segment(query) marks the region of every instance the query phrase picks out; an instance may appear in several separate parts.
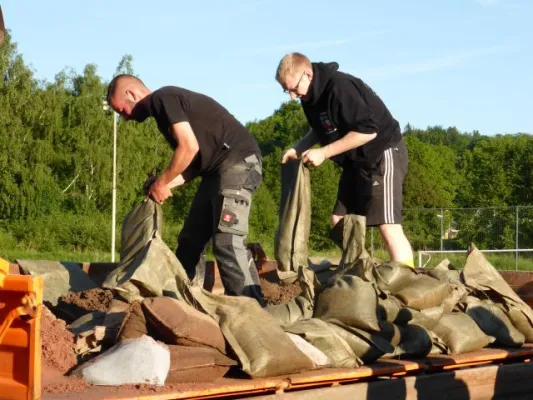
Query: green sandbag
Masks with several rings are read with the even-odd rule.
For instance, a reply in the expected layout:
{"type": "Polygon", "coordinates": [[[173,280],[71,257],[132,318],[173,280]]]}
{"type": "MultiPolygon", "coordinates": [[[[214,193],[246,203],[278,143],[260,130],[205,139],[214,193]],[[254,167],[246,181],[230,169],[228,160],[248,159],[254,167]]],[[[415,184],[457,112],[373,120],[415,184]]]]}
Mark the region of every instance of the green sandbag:
{"type": "Polygon", "coordinates": [[[448,347],[451,354],[458,354],[471,351],[475,351],[483,348],[494,341],[494,338],[485,334],[478,326],[471,317],[464,313],[460,312],[446,313],[442,316],[437,324],[432,330],[448,347]]]}
{"type": "Polygon", "coordinates": [[[278,276],[283,283],[293,283],[297,278],[297,273],[300,266],[308,267],[308,245],[311,222],[311,186],[309,170],[301,160],[294,160],[282,165],[281,170],[281,194],[278,226],[275,233],[274,252],[278,267],[278,276]]]}
{"type": "Polygon", "coordinates": [[[374,267],[373,270],[373,275],[377,284],[380,289],[394,294],[406,287],[416,280],[418,275],[415,270],[398,262],[391,261],[374,267]]]}
{"type": "Polygon", "coordinates": [[[448,260],[444,260],[438,265],[432,269],[428,269],[426,273],[427,275],[439,280],[442,282],[460,285],[464,284],[461,274],[461,270],[455,270],[448,260]]]}
{"type": "Polygon", "coordinates": [[[326,321],[335,322],[369,331],[379,331],[377,312],[377,295],[375,287],[371,283],[367,282],[356,276],[345,276],[337,280],[332,287],[326,288],[318,297],[314,312],[314,317],[326,321]]]}
{"type": "Polygon", "coordinates": [[[290,325],[301,319],[310,319],[313,315],[313,306],[304,296],[298,296],[290,300],[289,303],[285,304],[272,305],[265,307],[265,310],[271,314],[278,323],[280,325],[290,325]]]}
{"type": "Polygon", "coordinates": [[[168,247],[161,238],[162,226],[162,213],[161,206],[149,200],[138,203],[124,219],[122,228],[121,257],[118,267],[109,274],[101,287],[114,290],[114,292],[128,302],[141,301],[147,297],[169,296],[183,301],[188,295],[187,288],[189,284],[189,280],[184,269],[174,253],[168,247]]]}
{"type": "MultiPolygon", "coordinates": [[[[432,335],[429,330],[421,326],[413,324],[410,324],[404,327],[393,325],[394,331],[393,339],[396,344],[393,352],[385,354],[383,357],[389,358],[424,357],[431,352],[433,345],[432,335]]],[[[384,326],[384,331],[390,332],[392,328],[384,326]]]]}
{"type": "MultiPolygon", "coordinates": [[[[336,326],[316,318],[312,318],[307,320],[301,320],[291,325],[282,327],[286,332],[299,335],[321,351],[327,356],[331,363],[331,367],[346,368],[354,368],[363,364],[362,360],[355,354],[345,338],[338,334],[336,326]]],[[[343,336],[348,336],[342,332],[343,336]]]]}
{"type": "MultiPolygon", "coordinates": [[[[396,297],[389,295],[383,294],[383,296],[378,297],[378,319],[383,320],[390,322],[399,322],[396,321],[402,307],[403,307],[400,301],[396,297]]],[[[407,321],[403,322],[407,324],[407,321]]]]}
{"type": "Polygon", "coordinates": [[[388,321],[380,320],[379,325],[380,331],[376,334],[386,340],[394,347],[398,346],[401,341],[401,330],[399,326],[388,321]]]}
{"type": "Polygon", "coordinates": [[[267,377],[295,373],[316,368],[315,364],[303,353],[299,349],[285,333],[275,319],[252,298],[220,295],[214,294],[198,287],[192,287],[191,293],[197,303],[196,306],[208,314],[217,321],[225,338],[240,361],[243,371],[247,373],[252,377],[267,377]]]}
{"type": "Polygon", "coordinates": [[[499,307],[504,310],[509,319],[512,323],[515,328],[523,334],[525,338],[525,342],[529,343],[533,343],[533,326],[529,319],[526,315],[521,309],[514,307],[507,308],[505,307],[499,307]]]}
{"type": "Polygon", "coordinates": [[[375,361],[385,354],[393,351],[394,347],[385,339],[376,333],[370,333],[357,328],[335,323],[330,324],[330,326],[333,331],[340,337],[346,341],[357,357],[358,357],[366,364],[370,363],[375,361]]]}
{"type": "Polygon", "coordinates": [[[494,267],[490,264],[483,254],[472,244],[467,258],[463,273],[466,285],[479,291],[486,292],[487,296],[490,292],[490,298],[503,305],[502,309],[506,312],[513,325],[525,336],[527,342],[533,342],[533,311],[516,293],[507,283],[494,267]]]}
{"type": "Polygon", "coordinates": [[[441,305],[446,298],[451,294],[451,290],[450,286],[426,275],[420,274],[410,281],[408,285],[399,290],[392,292],[407,306],[418,310],[422,310],[435,307],[441,305]]]}
{"type": "Polygon", "coordinates": [[[472,296],[468,296],[466,303],[466,312],[476,323],[484,333],[495,338],[495,344],[508,347],[520,347],[525,341],[524,335],[514,327],[512,323],[503,310],[502,310],[490,300],[481,300],[472,296]]]}

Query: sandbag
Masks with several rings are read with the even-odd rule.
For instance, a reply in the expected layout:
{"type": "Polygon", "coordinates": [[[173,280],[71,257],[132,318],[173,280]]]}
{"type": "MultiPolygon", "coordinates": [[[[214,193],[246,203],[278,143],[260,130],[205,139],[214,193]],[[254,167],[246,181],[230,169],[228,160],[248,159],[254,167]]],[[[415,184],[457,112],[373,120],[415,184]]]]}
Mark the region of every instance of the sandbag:
{"type": "Polygon", "coordinates": [[[398,326],[391,324],[394,329],[393,331],[386,321],[383,327],[382,334],[386,332],[388,336],[393,332],[392,340],[391,344],[394,346],[394,352],[385,354],[383,357],[388,358],[424,357],[431,352],[433,345],[432,334],[425,328],[415,324],[410,324],[406,326],[398,326]]]}
{"type": "Polygon", "coordinates": [[[170,357],[170,365],[168,374],[165,384],[192,382],[210,382],[222,377],[227,373],[231,366],[237,365],[238,363],[224,355],[214,348],[202,347],[191,347],[175,345],[169,345],[170,357]]]}
{"type": "Polygon", "coordinates": [[[357,328],[336,323],[330,325],[333,332],[346,341],[356,356],[360,358],[365,364],[373,362],[385,354],[393,351],[394,347],[385,339],[376,333],[370,333],[357,328]]]}
{"type": "Polygon", "coordinates": [[[373,272],[373,276],[379,288],[387,292],[395,294],[404,288],[408,286],[417,279],[418,275],[413,269],[398,262],[391,261],[390,262],[375,266],[372,271],[373,272]]]}
{"type": "Polygon", "coordinates": [[[492,291],[491,298],[495,299],[497,303],[502,303],[503,307],[514,326],[524,335],[527,342],[533,342],[533,311],[513,290],[479,250],[472,244],[464,267],[463,274],[466,285],[474,289],[482,291],[492,291]]]}
{"type": "Polygon", "coordinates": [[[398,298],[408,307],[420,310],[431,308],[441,305],[451,292],[451,288],[448,285],[426,275],[421,274],[410,280],[409,284],[401,289],[392,292],[398,298]]]}
{"type": "Polygon", "coordinates": [[[407,308],[401,309],[406,313],[410,314],[409,324],[419,325],[429,330],[433,329],[437,324],[441,318],[444,313],[444,305],[439,306],[430,308],[420,311],[413,309],[407,308]]]}
{"type": "Polygon", "coordinates": [[[223,334],[216,321],[211,317],[195,309],[184,302],[168,297],[158,297],[156,298],[147,298],[142,303],[142,308],[147,321],[151,328],[159,333],[167,344],[190,346],[202,347],[206,346],[218,349],[221,353],[225,354],[225,342],[223,334]]]}
{"type": "Polygon", "coordinates": [[[308,301],[304,296],[297,296],[289,301],[289,303],[285,304],[272,305],[265,307],[265,310],[271,314],[278,323],[280,325],[289,325],[301,319],[307,319],[313,317],[313,304],[308,301]]]}
{"type": "Polygon", "coordinates": [[[494,338],[486,335],[478,326],[471,317],[464,313],[460,312],[446,313],[441,317],[437,325],[433,328],[433,332],[445,343],[449,350],[450,354],[457,354],[481,349],[494,341],[494,338]]]}
{"type": "Polygon", "coordinates": [[[517,330],[523,334],[525,338],[525,342],[529,343],[533,343],[533,327],[529,319],[526,315],[521,309],[511,306],[510,308],[506,307],[501,307],[502,310],[505,310],[506,314],[513,325],[517,330]]]}
{"type": "MultiPolygon", "coordinates": [[[[377,316],[378,314],[378,319],[390,322],[397,322],[398,324],[397,318],[403,305],[401,303],[395,296],[383,294],[383,297],[378,297],[378,303],[377,310],[378,308],[377,316]]],[[[403,322],[407,324],[407,321],[403,322]]]]}
{"type": "Polygon", "coordinates": [[[303,353],[312,360],[314,364],[318,367],[326,367],[330,365],[330,361],[324,353],[307,341],[300,336],[295,334],[290,333],[286,333],[287,335],[299,349],[303,353]]]}
{"type": "Polygon", "coordinates": [[[380,330],[377,335],[388,341],[394,348],[399,345],[401,341],[401,331],[399,326],[390,322],[383,320],[379,321],[379,326],[380,330]]]}
{"type": "MultiPolygon", "coordinates": [[[[330,362],[330,367],[347,368],[356,368],[364,363],[359,359],[345,339],[336,334],[337,326],[315,318],[306,320],[301,320],[291,325],[282,327],[286,332],[302,336],[307,341],[326,355],[330,362]]],[[[343,333],[344,336],[348,336],[348,334],[343,333]]]]}
{"type": "Polygon", "coordinates": [[[43,301],[52,306],[56,306],[59,299],[70,291],[77,292],[97,288],[96,284],[82,269],[80,263],[72,263],[55,261],[39,260],[23,260],[17,259],[16,262],[22,270],[23,274],[35,276],[42,276],[44,281],[43,296],[43,301]]]}
{"type": "Polygon", "coordinates": [[[315,365],[287,336],[273,317],[265,310],[259,304],[255,299],[212,294],[200,288],[191,288],[191,293],[200,308],[218,322],[224,336],[239,360],[243,371],[254,377],[266,377],[293,373],[313,369],[315,365]]]}
{"type": "Polygon", "coordinates": [[[461,275],[461,271],[456,269],[450,264],[449,260],[445,259],[434,268],[426,270],[426,274],[445,283],[449,283],[457,285],[461,285],[465,283],[464,282],[461,275]]]}
{"type": "Polygon", "coordinates": [[[161,206],[150,200],[137,204],[124,219],[122,228],[121,259],[117,268],[111,272],[101,286],[113,290],[116,294],[128,302],[141,301],[146,297],[170,296],[177,299],[189,301],[187,287],[190,283],[186,273],[176,256],[168,247],[161,238],[162,226],[162,213],[161,206]]]}
{"type": "Polygon", "coordinates": [[[278,276],[283,283],[292,283],[296,280],[298,268],[302,266],[307,267],[308,253],[308,245],[311,222],[311,187],[309,170],[301,160],[291,160],[281,166],[281,195],[278,226],[275,233],[274,252],[278,267],[278,276]]]}
{"type": "MultiPolygon", "coordinates": [[[[342,250],[343,250],[339,266],[342,269],[348,269],[355,265],[358,260],[366,259],[370,259],[370,256],[365,248],[366,224],[366,217],[360,215],[348,214],[343,217],[343,241],[342,250]]],[[[362,276],[366,276],[365,272],[364,270],[362,276]]]]}
{"type": "MultiPolygon", "coordinates": [[[[465,299],[468,295],[468,291],[464,284],[458,284],[450,283],[448,285],[450,290],[450,294],[445,298],[443,302],[444,312],[448,313],[456,309],[456,306],[465,299]]],[[[459,309],[455,310],[459,312],[459,309]]]]}
{"type": "Polygon", "coordinates": [[[337,280],[333,286],[325,289],[318,297],[313,317],[332,322],[336,321],[346,325],[374,332],[379,331],[377,312],[377,295],[375,287],[371,283],[367,282],[356,276],[345,276],[337,280]]]}
{"type": "Polygon", "coordinates": [[[503,310],[502,310],[489,300],[481,300],[469,295],[466,302],[466,312],[476,323],[484,333],[495,338],[495,344],[508,347],[520,347],[525,341],[524,335],[514,327],[512,323],[503,310]]]}
{"type": "Polygon", "coordinates": [[[118,339],[119,341],[128,339],[132,339],[140,337],[144,335],[148,335],[148,331],[146,319],[143,311],[140,302],[136,301],[130,304],[130,306],[126,317],[122,327],[119,333],[118,339]]]}

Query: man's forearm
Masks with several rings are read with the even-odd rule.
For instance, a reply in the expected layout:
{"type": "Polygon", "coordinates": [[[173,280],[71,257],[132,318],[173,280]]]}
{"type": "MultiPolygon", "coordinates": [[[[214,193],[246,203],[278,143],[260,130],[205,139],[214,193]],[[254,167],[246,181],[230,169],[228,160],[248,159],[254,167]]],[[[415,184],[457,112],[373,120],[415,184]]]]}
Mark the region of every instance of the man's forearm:
{"type": "Polygon", "coordinates": [[[370,134],[364,134],[356,132],[350,132],[340,139],[323,147],[324,155],[325,153],[326,158],[330,158],[347,151],[354,149],[363,145],[369,142],[374,139],[377,135],[376,133],[370,134]]]}
{"type": "Polygon", "coordinates": [[[306,151],[312,147],[317,143],[318,143],[319,139],[317,135],[312,128],[311,128],[305,136],[293,147],[296,151],[298,155],[299,155],[306,151]]]}
{"type": "Polygon", "coordinates": [[[175,179],[183,173],[191,163],[194,158],[196,154],[193,152],[178,146],[174,153],[170,163],[168,167],[164,170],[160,177],[160,180],[167,185],[171,183],[171,182],[176,183],[175,179]]]}

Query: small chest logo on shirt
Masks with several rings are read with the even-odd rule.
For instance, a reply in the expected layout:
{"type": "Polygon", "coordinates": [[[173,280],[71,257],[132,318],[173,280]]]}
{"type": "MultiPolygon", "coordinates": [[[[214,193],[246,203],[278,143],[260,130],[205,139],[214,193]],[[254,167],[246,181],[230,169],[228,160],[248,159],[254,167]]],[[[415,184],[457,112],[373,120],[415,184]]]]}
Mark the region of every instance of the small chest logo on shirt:
{"type": "Polygon", "coordinates": [[[337,128],[333,126],[326,112],[322,112],[319,116],[321,124],[326,134],[331,134],[337,131],[337,128]]]}

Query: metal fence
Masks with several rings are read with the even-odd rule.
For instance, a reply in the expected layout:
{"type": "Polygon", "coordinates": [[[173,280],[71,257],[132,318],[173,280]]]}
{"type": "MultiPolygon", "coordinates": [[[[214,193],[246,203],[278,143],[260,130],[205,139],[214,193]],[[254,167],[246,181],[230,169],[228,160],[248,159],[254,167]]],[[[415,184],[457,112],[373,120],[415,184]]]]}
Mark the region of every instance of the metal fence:
{"type": "MultiPolygon", "coordinates": [[[[419,258],[419,263],[424,264],[428,262],[420,257],[420,252],[433,258],[434,262],[464,253],[471,242],[482,250],[491,250],[486,252],[489,260],[496,260],[500,268],[511,269],[533,269],[533,206],[515,206],[510,207],[450,208],[416,209],[406,209],[403,214],[404,220],[403,224],[406,235],[419,258]]],[[[384,249],[378,230],[371,228],[369,232],[371,252],[378,252],[384,249]]]]}

